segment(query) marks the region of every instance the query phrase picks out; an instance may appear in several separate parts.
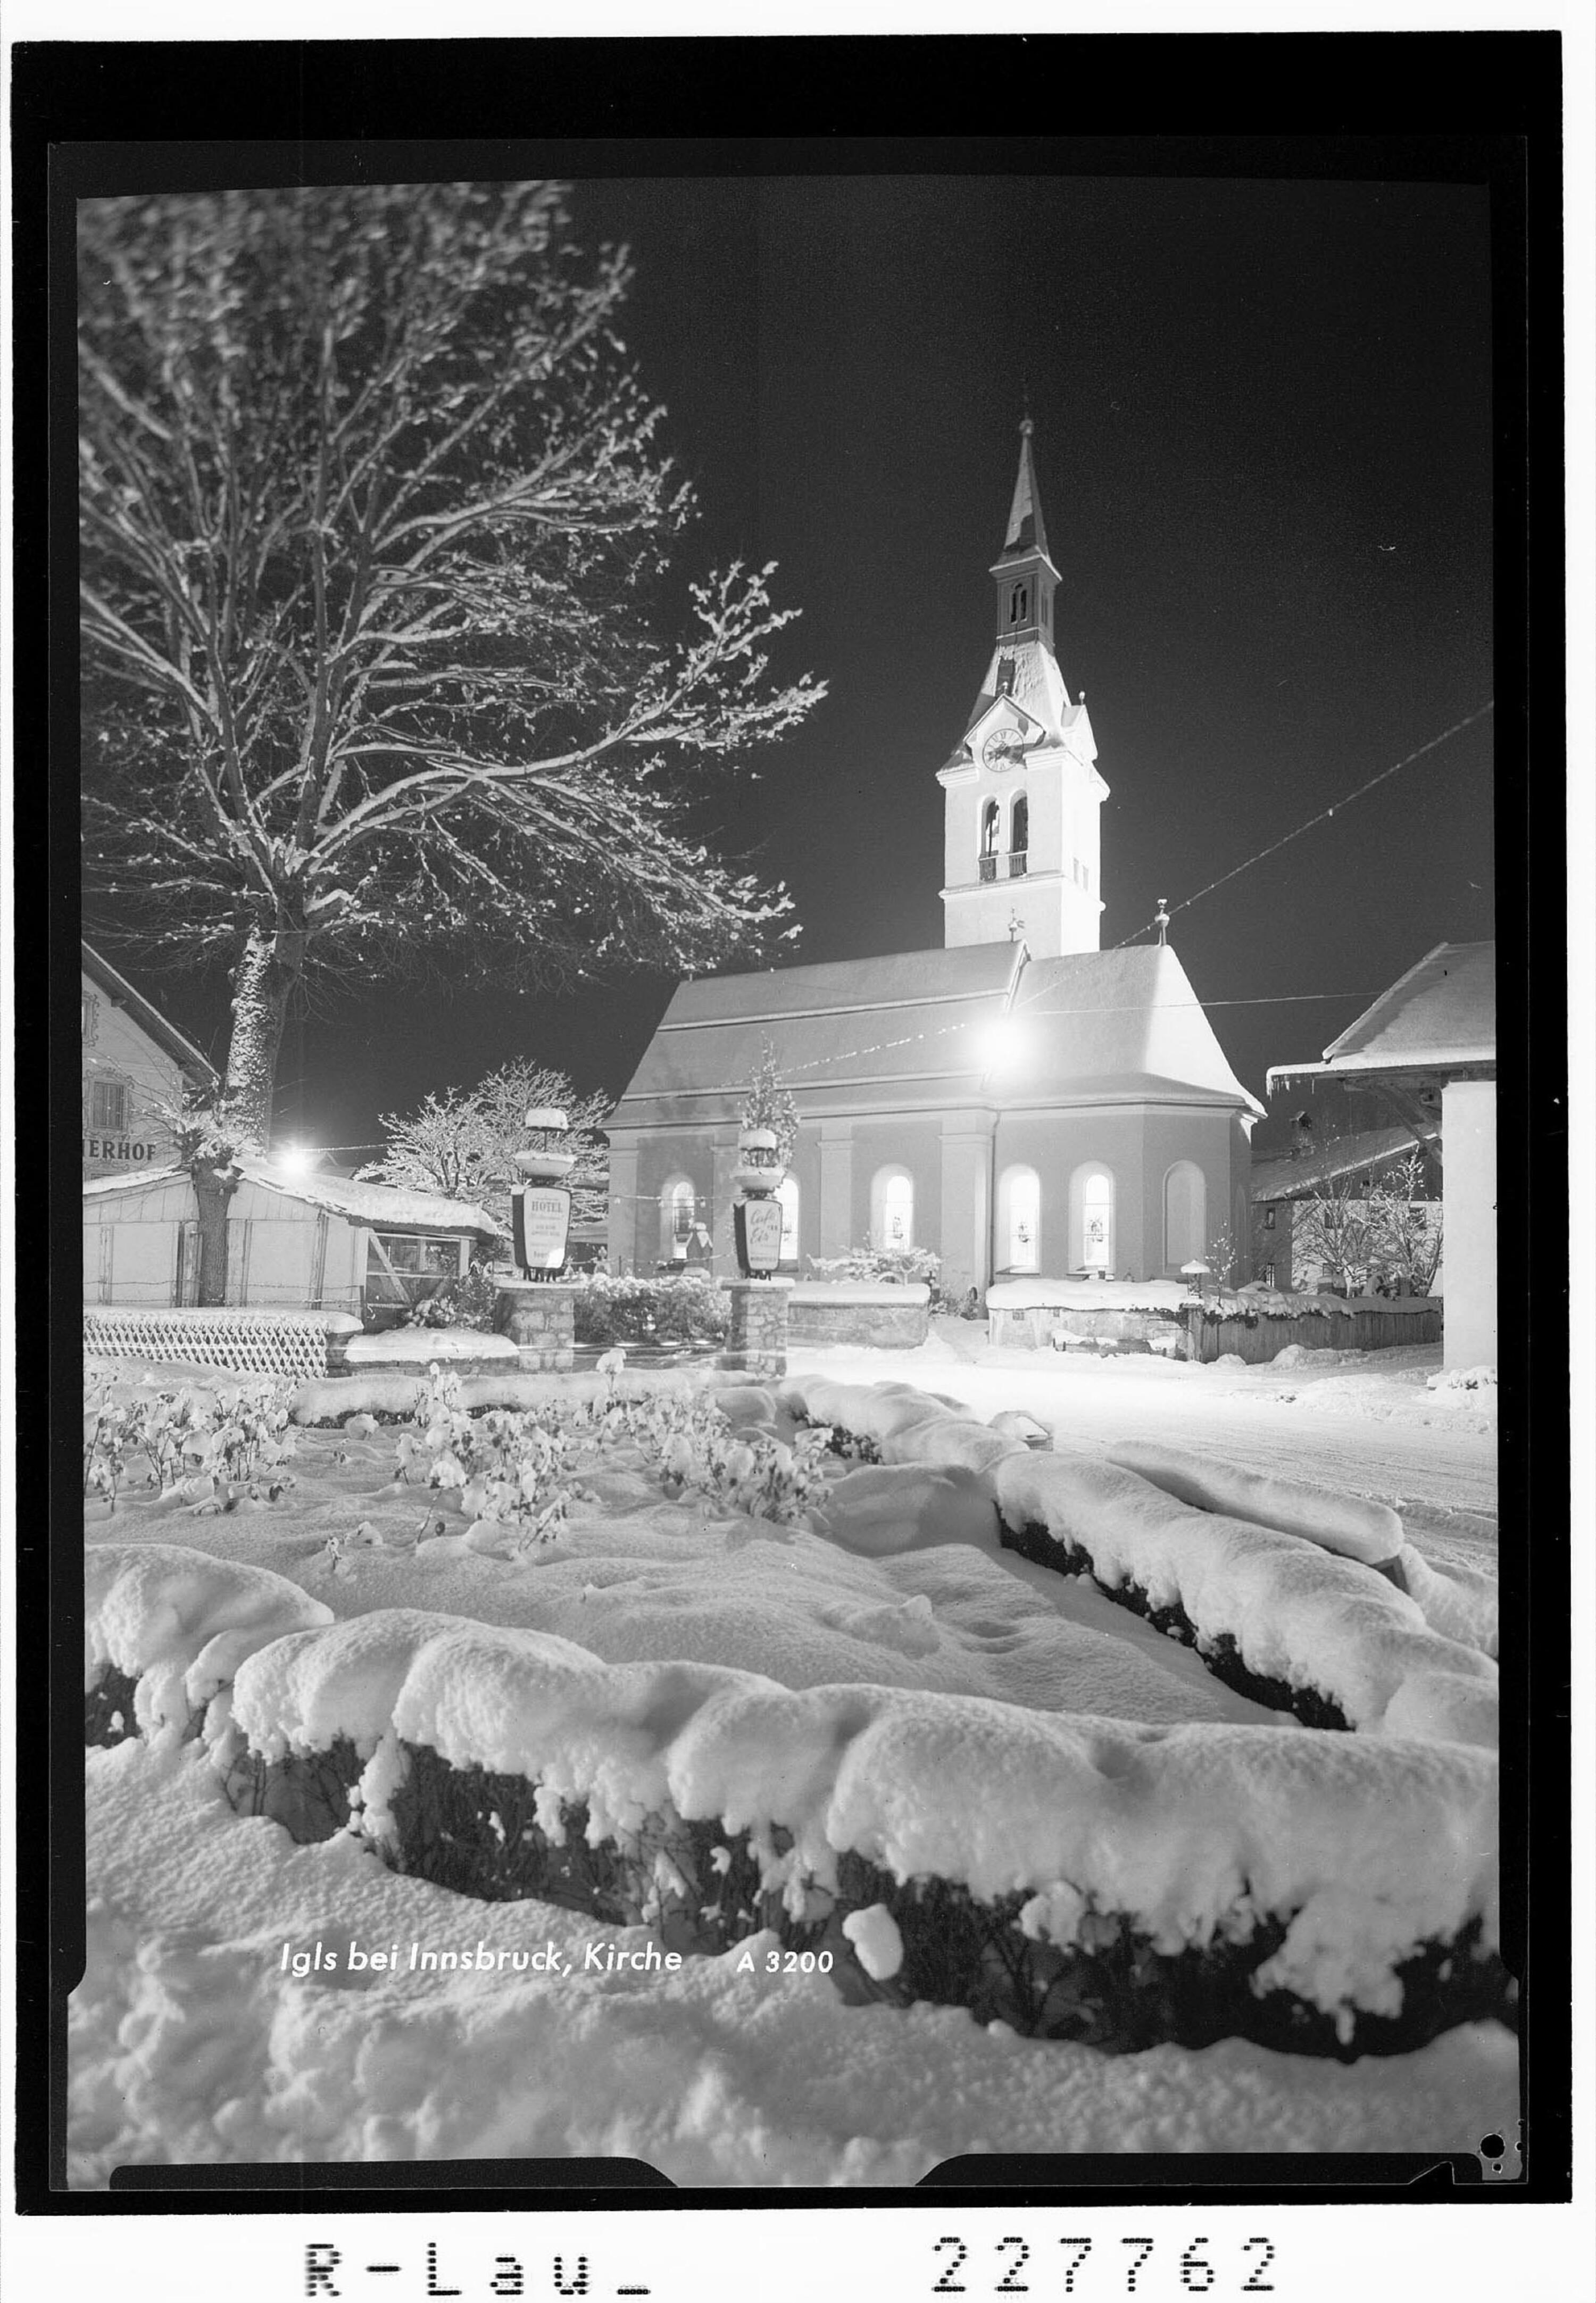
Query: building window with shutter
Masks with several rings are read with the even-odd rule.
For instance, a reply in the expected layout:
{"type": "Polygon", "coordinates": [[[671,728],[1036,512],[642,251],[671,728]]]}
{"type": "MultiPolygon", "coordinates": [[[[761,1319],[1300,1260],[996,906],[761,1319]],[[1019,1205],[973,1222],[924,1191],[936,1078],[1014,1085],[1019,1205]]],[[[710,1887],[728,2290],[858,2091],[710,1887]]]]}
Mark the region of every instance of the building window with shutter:
{"type": "Polygon", "coordinates": [[[96,1080],[90,1083],[89,1103],[89,1122],[91,1130],[97,1135],[119,1135],[126,1133],[130,1125],[130,1091],[124,1084],[108,1080],[96,1080]]]}

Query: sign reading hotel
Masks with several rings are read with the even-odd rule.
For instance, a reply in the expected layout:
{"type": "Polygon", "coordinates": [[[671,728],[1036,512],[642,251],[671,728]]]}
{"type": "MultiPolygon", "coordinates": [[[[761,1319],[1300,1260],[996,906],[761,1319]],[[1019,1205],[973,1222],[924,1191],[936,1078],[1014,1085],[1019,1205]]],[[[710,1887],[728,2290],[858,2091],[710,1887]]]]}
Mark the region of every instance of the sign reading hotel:
{"type": "Polygon", "coordinates": [[[562,1187],[529,1185],[512,1194],[515,1259],[524,1272],[561,1270],[565,1264],[570,1210],[570,1193],[562,1187]]]}

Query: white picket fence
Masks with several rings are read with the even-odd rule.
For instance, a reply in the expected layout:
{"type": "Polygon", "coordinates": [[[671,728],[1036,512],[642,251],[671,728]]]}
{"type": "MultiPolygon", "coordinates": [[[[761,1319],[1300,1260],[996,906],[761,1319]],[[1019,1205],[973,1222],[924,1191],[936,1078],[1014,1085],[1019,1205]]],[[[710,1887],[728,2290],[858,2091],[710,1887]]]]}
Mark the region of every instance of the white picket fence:
{"type": "Polygon", "coordinates": [[[279,1312],[242,1307],[168,1309],[85,1305],[83,1316],[83,1341],[85,1355],[125,1356],[218,1366],[244,1371],[310,1378],[328,1373],[330,1327],[337,1341],[360,1323],[348,1315],[311,1311],[279,1312]]]}

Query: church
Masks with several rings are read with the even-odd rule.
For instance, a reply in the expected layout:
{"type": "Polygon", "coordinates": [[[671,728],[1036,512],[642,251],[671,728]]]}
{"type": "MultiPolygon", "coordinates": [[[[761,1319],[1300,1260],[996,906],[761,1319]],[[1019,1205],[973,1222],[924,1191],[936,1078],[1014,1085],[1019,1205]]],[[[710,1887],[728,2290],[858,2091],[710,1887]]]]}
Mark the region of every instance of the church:
{"type": "Polygon", "coordinates": [[[1027,421],[995,584],[996,631],[988,668],[962,736],[938,772],[945,819],[944,949],[684,981],[679,987],[610,1124],[610,1267],[648,1274],[709,1244],[716,1271],[734,1272],[731,1211],[740,1105],[767,1041],[802,1118],[783,1200],[782,1269],[807,1276],[810,1262],[865,1244],[934,1251],[950,1295],[1014,1276],[1169,1278],[1227,1236],[1242,1245],[1234,1277],[1247,1278],[1249,1135],[1263,1108],[1236,1079],[1173,949],[1164,941],[1102,951],[1100,810],[1107,794],[1084,697],[1071,696],[1057,652],[1058,570],[1049,553],[1027,421]]]}

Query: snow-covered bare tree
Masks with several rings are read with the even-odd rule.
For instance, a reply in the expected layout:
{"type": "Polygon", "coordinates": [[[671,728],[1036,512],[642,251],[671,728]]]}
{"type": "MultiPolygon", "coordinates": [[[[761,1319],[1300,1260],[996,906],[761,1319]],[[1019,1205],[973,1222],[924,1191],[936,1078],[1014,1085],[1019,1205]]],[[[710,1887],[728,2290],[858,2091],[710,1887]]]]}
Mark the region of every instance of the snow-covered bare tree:
{"type": "Polygon", "coordinates": [[[350,187],[90,200],[80,206],[80,555],[87,890],[94,924],[158,959],[232,958],[233,1023],[218,1108],[186,1139],[201,1209],[201,1300],[217,1299],[236,1151],[266,1144],[285,1004],[311,970],[350,976],[423,970],[547,984],[621,963],[693,970],[790,932],[785,892],[711,853],[695,814],[705,767],[730,770],[804,718],[823,688],[772,677],[768,644],[794,612],[773,607],[765,569],[734,567],[671,591],[672,561],[695,505],[658,444],[658,421],[616,333],[629,274],[624,250],[580,251],[560,186],[522,184],[350,187]]]}
{"type": "Polygon", "coordinates": [[[360,1177],[411,1190],[442,1194],[477,1204],[497,1218],[509,1236],[511,1187],[520,1179],[512,1155],[529,1145],[540,1148],[553,1139],[524,1126],[524,1115],[530,1109],[552,1107],[565,1110],[570,1132],[561,1143],[578,1158],[569,1179],[576,1219],[587,1221],[604,1214],[608,1147],[602,1132],[612,1101],[603,1094],[580,1098],[565,1075],[524,1059],[506,1065],[469,1091],[428,1095],[418,1112],[408,1117],[384,1115],[381,1123],[387,1143],[382,1156],[359,1171],[360,1177]]]}
{"type": "Polygon", "coordinates": [[[1430,1295],[1440,1266],[1443,1239],[1441,1204],[1427,1197],[1424,1155],[1416,1145],[1403,1160],[1382,1172],[1371,1191],[1372,1219],[1377,1242],[1376,1282],[1387,1292],[1423,1296],[1430,1295]]]}

